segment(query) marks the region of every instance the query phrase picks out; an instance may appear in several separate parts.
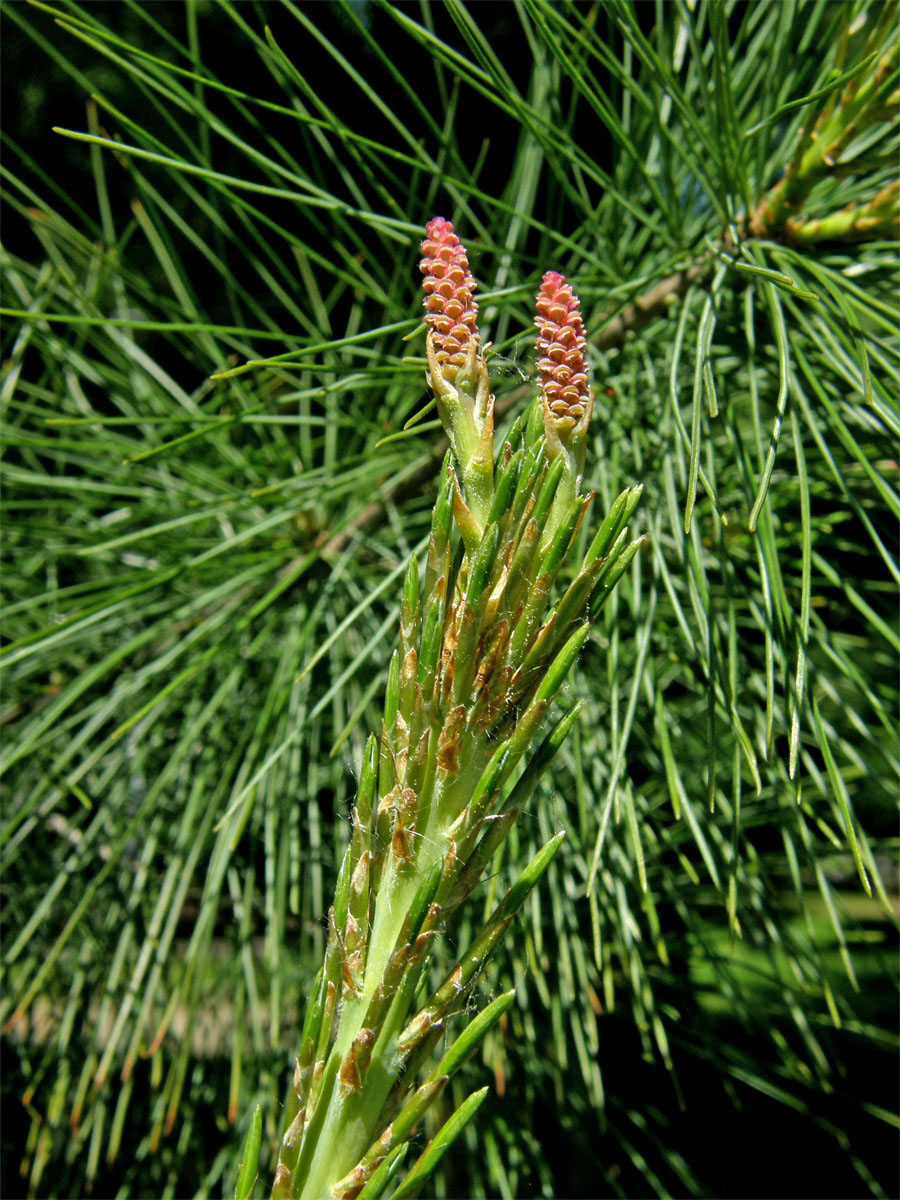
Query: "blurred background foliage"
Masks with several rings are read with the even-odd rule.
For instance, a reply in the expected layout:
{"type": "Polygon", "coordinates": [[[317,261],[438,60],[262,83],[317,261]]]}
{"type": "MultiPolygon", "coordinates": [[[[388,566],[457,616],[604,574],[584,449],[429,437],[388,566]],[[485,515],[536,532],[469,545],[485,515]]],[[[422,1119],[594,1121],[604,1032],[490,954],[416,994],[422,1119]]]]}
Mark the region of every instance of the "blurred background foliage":
{"type": "Polygon", "coordinates": [[[444,1196],[897,1196],[897,240],[897,11],[895,3],[459,3],[15,4],[3,7],[3,447],[3,1195],[212,1196],[228,1194],[253,1104],[264,1106],[268,1172],[305,993],[318,961],[364,738],[377,725],[406,557],[424,539],[442,445],[434,421],[401,435],[425,397],[416,260],[422,225],[437,212],[454,220],[471,253],[499,404],[509,420],[532,393],[532,302],[543,269],[565,271],[582,297],[598,392],[589,478],[600,508],[632,481],[645,482],[641,519],[650,538],[585,651],[572,690],[588,714],[472,909],[471,926],[524,858],[561,827],[569,837],[481,993],[517,986],[517,1003],[459,1082],[460,1094],[492,1076],[494,1093],[432,1186],[444,1196]]]}

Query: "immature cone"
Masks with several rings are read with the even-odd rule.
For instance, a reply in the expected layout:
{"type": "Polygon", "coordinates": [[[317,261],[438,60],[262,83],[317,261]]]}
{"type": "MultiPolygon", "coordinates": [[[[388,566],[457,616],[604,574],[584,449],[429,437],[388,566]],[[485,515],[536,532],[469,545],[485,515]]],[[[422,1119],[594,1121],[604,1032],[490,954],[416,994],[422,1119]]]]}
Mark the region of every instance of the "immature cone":
{"type": "Polygon", "coordinates": [[[465,488],[467,503],[475,519],[479,536],[486,522],[493,488],[493,397],[477,324],[477,306],[473,298],[476,285],[470,271],[465,247],[461,244],[450,221],[437,216],[427,224],[420,265],[425,295],[427,333],[428,381],[436,397],[438,411],[451,442],[465,488]]]}
{"type": "Polygon", "coordinates": [[[548,451],[552,457],[565,452],[576,482],[580,479],[584,463],[585,437],[591,415],[593,403],[585,358],[586,341],[577,297],[563,275],[550,270],[544,276],[536,302],[538,335],[536,341],[548,451]]]}
{"type": "Polygon", "coordinates": [[[476,285],[470,271],[466,250],[460,242],[451,222],[442,217],[434,217],[426,227],[426,237],[422,243],[423,258],[420,262],[425,296],[426,320],[431,336],[435,361],[440,365],[442,377],[451,384],[455,382],[460,369],[465,366],[471,345],[478,349],[477,308],[473,295],[476,285]]]}

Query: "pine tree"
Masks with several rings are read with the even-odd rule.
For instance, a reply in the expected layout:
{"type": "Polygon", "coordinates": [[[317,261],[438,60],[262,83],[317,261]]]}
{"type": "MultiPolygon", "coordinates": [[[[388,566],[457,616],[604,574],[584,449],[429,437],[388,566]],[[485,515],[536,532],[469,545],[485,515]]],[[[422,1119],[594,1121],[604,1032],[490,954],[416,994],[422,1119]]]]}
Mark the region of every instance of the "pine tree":
{"type": "MultiPolygon", "coordinates": [[[[247,1195],[299,1189],[322,1186],[302,1148],[310,1094],[350,1097],[366,1115],[342,1172],[341,1195],[822,1195],[895,1195],[896,937],[898,378],[898,11],[889,3],[609,3],[217,5],[6,5],[1,49],[17,103],[5,106],[3,298],[3,867],[4,1195],[247,1195]]],[[[329,1100],[317,1120],[340,1133],[347,1108],[329,1100]]]]}

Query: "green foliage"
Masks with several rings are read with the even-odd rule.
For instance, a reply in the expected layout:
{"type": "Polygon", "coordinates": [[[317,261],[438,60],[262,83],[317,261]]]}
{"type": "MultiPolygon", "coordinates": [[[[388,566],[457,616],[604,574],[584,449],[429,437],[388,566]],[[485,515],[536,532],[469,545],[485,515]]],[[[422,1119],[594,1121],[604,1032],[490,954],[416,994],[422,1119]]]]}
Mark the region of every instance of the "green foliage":
{"type": "MultiPolygon", "coordinates": [[[[4,136],[3,363],[3,1010],[7,1122],[5,1195],[228,1195],[256,1103],[263,1111],[260,1177],[270,1179],[282,1096],[317,966],[367,733],[377,727],[409,554],[424,545],[442,448],[432,420],[401,432],[425,398],[415,259],[425,219],[451,216],[471,251],[499,407],[512,420],[529,395],[532,304],[541,270],[553,265],[576,283],[592,348],[597,403],[585,477],[602,509],[638,481],[648,548],[632,560],[582,653],[570,692],[585,714],[519,823],[458,936],[464,945],[526,862],[561,828],[567,839],[520,917],[520,937],[483,978],[483,998],[516,985],[516,1000],[424,1125],[428,1137],[493,1075],[495,1086],[430,1183],[445,1195],[546,1195],[606,1194],[763,1194],[784,1151],[778,1193],[895,1195],[896,957],[898,315],[896,240],[790,242],[782,227],[749,228],[818,115],[832,116],[882,63],[896,92],[895,4],[464,4],[5,6],[3,48],[22,101],[4,136]]],[[[880,196],[896,176],[896,108],[876,113],[804,196],[806,225],[880,196]]]]}

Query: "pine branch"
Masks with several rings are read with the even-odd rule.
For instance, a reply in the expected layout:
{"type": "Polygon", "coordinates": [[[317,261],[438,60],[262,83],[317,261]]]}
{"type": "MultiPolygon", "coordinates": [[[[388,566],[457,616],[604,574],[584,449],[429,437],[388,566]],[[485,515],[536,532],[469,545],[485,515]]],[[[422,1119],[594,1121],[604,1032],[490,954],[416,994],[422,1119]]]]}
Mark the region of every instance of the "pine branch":
{"type": "MultiPolygon", "coordinates": [[[[423,242],[429,379],[453,452],[445,461],[433,517],[423,586],[413,557],[404,586],[400,640],[389,673],[380,745],[371,737],[353,816],[353,832],[337,884],[325,960],[310,996],[272,1195],[355,1198],[390,1154],[405,1143],[451,1077],[502,1013],[498,1002],[465,1028],[423,1085],[415,1088],[415,1069],[465,1003],[488,958],[562,843],[562,833],[548,841],[516,881],[424,1007],[414,999],[433,945],[476,885],[574,723],[577,709],[562,717],[539,745],[538,734],[591,629],[583,614],[596,612],[642,543],[627,543],[626,530],[641,488],[624,492],[599,530],[560,601],[551,605],[552,586],[593,498],[580,493],[586,434],[593,404],[584,354],[586,342],[577,300],[563,275],[547,272],[536,302],[541,398],[513,428],[494,464],[494,403],[478,330],[474,288],[466,254],[449,221],[434,219],[423,242]],[[457,568],[454,538],[465,547],[457,568]]],[[[419,1184],[425,1167],[421,1162],[409,1178],[419,1184]]]]}

